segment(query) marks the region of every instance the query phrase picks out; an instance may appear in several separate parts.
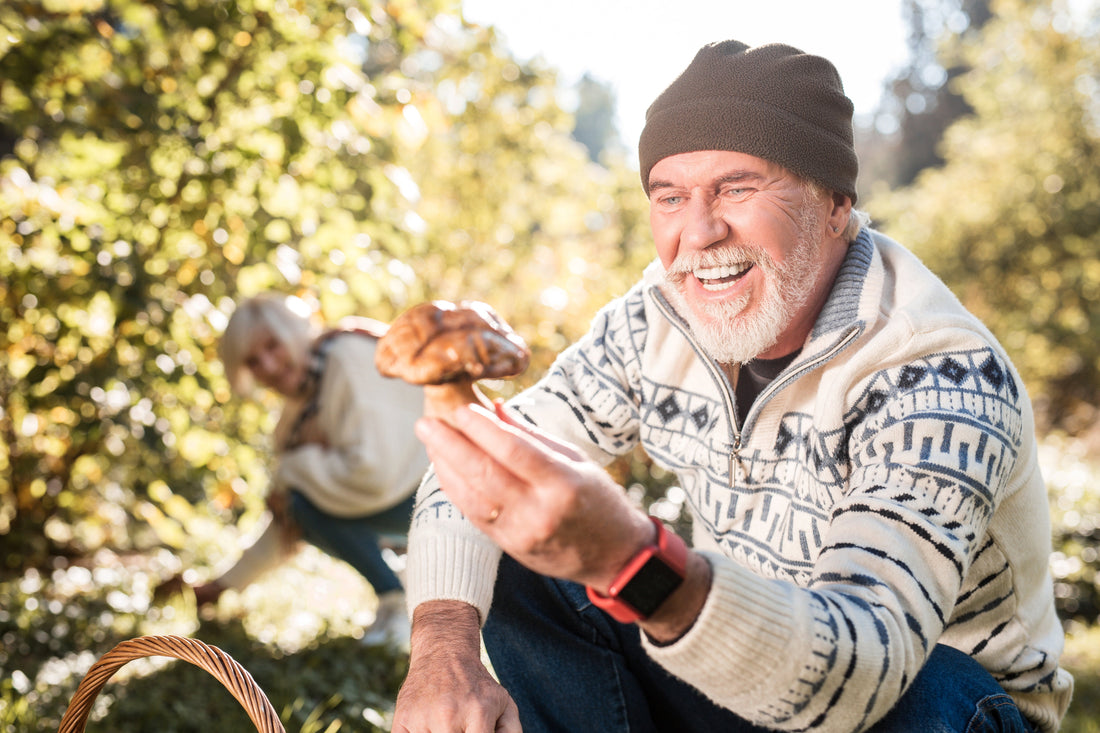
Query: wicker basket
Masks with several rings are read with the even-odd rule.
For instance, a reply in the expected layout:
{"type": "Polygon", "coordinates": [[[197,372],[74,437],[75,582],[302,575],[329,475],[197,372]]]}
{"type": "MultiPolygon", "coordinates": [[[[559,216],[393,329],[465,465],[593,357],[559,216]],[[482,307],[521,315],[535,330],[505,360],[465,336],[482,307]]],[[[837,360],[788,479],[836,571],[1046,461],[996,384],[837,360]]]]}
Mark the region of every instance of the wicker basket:
{"type": "Polygon", "coordinates": [[[99,692],[116,671],[129,661],[148,656],[169,656],[189,662],[207,671],[222,683],[244,707],[249,717],[260,733],[286,733],[272,705],[248,672],[230,656],[218,648],[195,639],[167,635],[141,637],[122,642],[99,659],[89,670],[78,687],[61,721],[58,733],[80,733],[85,730],[85,725],[92,706],[99,692]]]}

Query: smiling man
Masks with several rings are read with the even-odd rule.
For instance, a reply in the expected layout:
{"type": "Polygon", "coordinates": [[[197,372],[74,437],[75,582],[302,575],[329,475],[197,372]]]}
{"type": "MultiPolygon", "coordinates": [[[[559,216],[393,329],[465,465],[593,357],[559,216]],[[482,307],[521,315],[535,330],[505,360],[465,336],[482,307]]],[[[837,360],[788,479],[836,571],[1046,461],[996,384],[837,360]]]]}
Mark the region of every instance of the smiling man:
{"type": "Polygon", "coordinates": [[[729,151],[699,151],[666,157],[653,166],[649,183],[651,225],[659,257],[670,285],[665,291],[710,356],[726,365],[785,356],[800,348],[825,300],[848,246],[839,229],[848,222],[852,202],[842,195],[831,201],[822,192],[776,164],[746,154],[729,151]]]}
{"type": "Polygon", "coordinates": [[[636,287],[601,311],[585,338],[564,352],[541,382],[509,403],[505,420],[475,406],[417,426],[435,467],[420,487],[410,540],[409,589],[414,621],[409,673],[398,700],[394,731],[965,731],[1056,731],[1072,694],[1072,678],[1058,666],[1063,640],[1047,571],[1050,531],[1029,401],[1006,353],[993,337],[910,252],[868,227],[867,215],[854,209],[857,163],[852,142],[851,105],[830,62],[781,44],[752,48],[732,41],[706,46],[650,108],[638,150],[657,256],[636,287]],[[629,502],[601,466],[639,446],[681,481],[693,523],[691,548],[629,502]],[[496,676],[480,660],[479,628],[496,676]]]}

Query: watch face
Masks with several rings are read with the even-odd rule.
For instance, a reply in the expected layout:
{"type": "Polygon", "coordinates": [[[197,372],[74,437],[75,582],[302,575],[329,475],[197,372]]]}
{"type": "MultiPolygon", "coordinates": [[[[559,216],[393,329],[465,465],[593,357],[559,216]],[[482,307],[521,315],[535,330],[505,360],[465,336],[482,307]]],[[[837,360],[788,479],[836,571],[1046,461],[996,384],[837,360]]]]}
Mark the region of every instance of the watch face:
{"type": "Polygon", "coordinates": [[[652,615],[683,581],[683,577],[657,556],[651,556],[618,593],[618,598],[631,606],[645,617],[652,615]]]}

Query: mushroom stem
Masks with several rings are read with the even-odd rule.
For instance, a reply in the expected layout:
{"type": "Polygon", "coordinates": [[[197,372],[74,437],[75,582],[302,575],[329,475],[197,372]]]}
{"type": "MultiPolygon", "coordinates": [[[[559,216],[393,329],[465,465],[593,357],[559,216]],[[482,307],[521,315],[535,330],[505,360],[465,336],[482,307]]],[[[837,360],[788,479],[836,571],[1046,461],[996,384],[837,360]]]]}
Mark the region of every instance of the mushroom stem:
{"type": "Polygon", "coordinates": [[[485,399],[475,387],[473,379],[461,379],[438,384],[424,384],[425,410],[425,416],[448,420],[455,408],[472,403],[485,404],[485,399]]]}

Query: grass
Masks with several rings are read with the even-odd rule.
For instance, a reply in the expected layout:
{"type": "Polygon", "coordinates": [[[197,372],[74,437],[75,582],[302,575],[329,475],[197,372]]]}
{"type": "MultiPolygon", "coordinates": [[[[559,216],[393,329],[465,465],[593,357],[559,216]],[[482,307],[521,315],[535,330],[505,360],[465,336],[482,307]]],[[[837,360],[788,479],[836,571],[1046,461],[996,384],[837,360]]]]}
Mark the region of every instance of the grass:
{"type": "MultiPolygon", "coordinates": [[[[215,614],[198,615],[189,593],[160,606],[150,603],[153,586],[179,569],[174,558],[164,555],[125,560],[101,552],[90,566],[61,567],[47,577],[34,573],[0,584],[0,733],[44,733],[57,730],[63,712],[90,665],[121,641],[143,635],[171,634],[196,638],[222,649],[248,671],[276,709],[286,730],[304,733],[380,733],[388,730],[395,695],[407,669],[407,656],[394,650],[360,645],[357,638],[372,619],[376,601],[368,585],[353,570],[308,547],[294,561],[240,594],[225,594],[215,614]]],[[[212,730],[254,730],[241,705],[205,669],[164,657],[138,659],[125,665],[98,694],[88,731],[206,733],[212,730]]]]}

